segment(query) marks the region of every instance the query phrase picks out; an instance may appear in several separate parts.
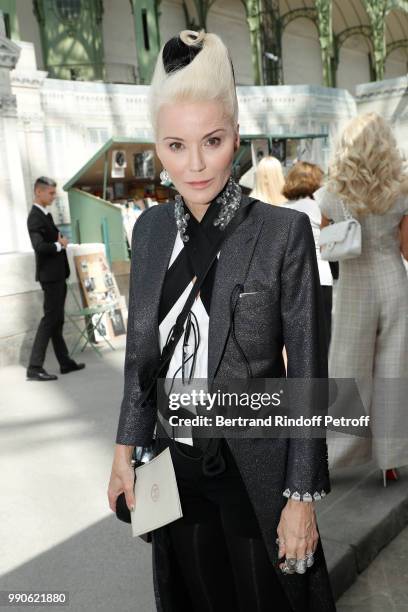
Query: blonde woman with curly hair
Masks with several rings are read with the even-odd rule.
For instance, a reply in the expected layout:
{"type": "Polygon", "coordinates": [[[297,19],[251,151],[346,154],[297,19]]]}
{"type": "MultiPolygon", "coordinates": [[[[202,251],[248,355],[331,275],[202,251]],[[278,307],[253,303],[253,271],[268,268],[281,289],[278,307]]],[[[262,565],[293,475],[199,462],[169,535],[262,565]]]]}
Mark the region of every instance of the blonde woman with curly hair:
{"type": "Polygon", "coordinates": [[[390,126],[382,117],[372,112],[355,118],[348,124],[341,137],[334,160],[330,168],[328,184],[316,192],[315,196],[322,212],[322,228],[331,221],[338,222],[344,220],[341,200],[362,226],[362,252],[359,257],[340,261],[340,273],[336,294],[329,362],[329,375],[334,378],[352,378],[356,380],[364,408],[370,416],[372,439],[353,436],[335,432],[329,434],[329,461],[332,468],[363,463],[372,459],[382,471],[384,487],[388,480],[395,480],[399,477],[395,468],[408,464],[406,397],[401,389],[408,378],[408,280],[402,257],[408,260],[408,180],[403,161],[390,126]]]}
{"type": "Polygon", "coordinates": [[[276,158],[272,156],[268,156],[262,158],[258,164],[255,173],[255,184],[254,188],[250,194],[251,197],[259,199],[264,202],[271,204],[279,205],[287,202],[287,198],[282,193],[285,181],[281,162],[276,158]]]}
{"type": "MultiPolygon", "coordinates": [[[[192,376],[216,387],[223,381],[286,377],[281,350],[285,343],[288,355],[288,377],[306,379],[327,378],[327,348],[319,320],[322,305],[312,228],[306,215],[246,197],[232,176],[233,155],[239,146],[238,108],[233,69],[228,50],[218,35],[184,30],[165,44],[158,57],[150,91],[150,111],[158,155],[176,190],[174,201],[144,210],[134,226],[124,389],[108,494],[110,507],[115,512],[124,494],[129,511],[139,500],[134,497],[131,459],[134,447],[149,446],[156,430],[155,449],[170,449],[184,516],[152,532],[154,581],[157,609],[161,612],[271,612],[334,612],[335,607],[314,508],[330,490],[326,438],[314,436],[265,438],[237,437],[224,428],[216,438],[202,439],[194,437],[198,430],[167,434],[154,398],[142,399],[161,360],[161,350],[168,358],[167,380],[189,385],[192,376]],[[197,281],[199,293],[186,302],[197,281]],[[182,311],[189,311],[184,327],[180,320],[182,311]]],[[[314,410],[315,396],[301,397],[302,409],[314,410]]]]}

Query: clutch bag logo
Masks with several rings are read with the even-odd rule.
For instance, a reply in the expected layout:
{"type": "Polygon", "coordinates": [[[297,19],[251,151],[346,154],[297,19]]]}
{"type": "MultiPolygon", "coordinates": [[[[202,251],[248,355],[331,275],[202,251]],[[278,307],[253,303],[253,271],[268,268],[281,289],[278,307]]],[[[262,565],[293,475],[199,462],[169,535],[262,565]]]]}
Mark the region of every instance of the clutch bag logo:
{"type": "Polygon", "coordinates": [[[159,498],[160,494],[159,486],[157,484],[153,484],[151,488],[151,498],[153,502],[157,502],[159,498]]]}

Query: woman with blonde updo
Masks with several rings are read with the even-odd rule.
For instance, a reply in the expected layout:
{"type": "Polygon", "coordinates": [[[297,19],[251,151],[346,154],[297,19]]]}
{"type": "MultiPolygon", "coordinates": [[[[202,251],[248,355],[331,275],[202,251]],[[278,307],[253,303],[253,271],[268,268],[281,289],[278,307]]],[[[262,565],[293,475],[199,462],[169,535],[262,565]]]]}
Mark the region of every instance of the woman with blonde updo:
{"type": "Polygon", "coordinates": [[[276,158],[272,156],[262,157],[255,170],[255,185],[250,195],[252,197],[268,203],[278,205],[287,202],[287,198],[282,193],[285,181],[281,162],[276,158]]]}
{"type": "Polygon", "coordinates": [[[322,228],[331,220],[337,222],[344,220],[342,202],[362,226],[362,256],[341,261],[339,279],[336,294],[329,362],[329,373],[332,378],[355,378],[365,410],[370,416],[372,440],[342,433],[332,433],[329,438],[329,462],[333,468],[363,463],[372,459],[382,471],[384,484],[397,478],[396,467],[408,464],[408,425],[406,411],[406,385],[408,374],[408,281],[401,255],[408,260],[408,177],[404,170],[403,161],[389,124],[377,114],[369,113],[352,119],[344,131],[330,170],[328,184],[314,194],[322,212],[322,228]]]}
{"type": "MultiPolygon", "coordinates": [[[[134,447],[149,446],[156,431],[155,448],[159,451],[170,449],[184,516],[152,532],[154,581],[157,607],[162,612],[331,612],[335,610],[323,550],[319,536],[314,505],[330,491],[325,437],[283,435],[251,437],[245,427],[230,433],[227,427],[208,433],[215,437],[201,439],[193,428],[178,433],[166,427],[166,418],[153,399],[144,402],[144,392],[152,386],[152,375],[167,355],[166,385],[190,388],[201,381],[215,392],[221,383],[250,379],[280,379],[286,376],[281,350],[285,344],[288,355],[288,377],[303,380],[327,378],[327,347],[318,322],[322,306],[313,235],[307,216],[245,196],[231,174],[234,156],[239,146],[238,106],[233,69],[228,50],[217,35],[185,30],[164,45],[158,58],[150,90],[149,106],[157,153],[163,165],[163,180],[171,180],[177,192],[173,201],[145,210],[133,229],[131,273],[124,390],[108,493],[110,507],[115,512],[118,497],[124,493],[128,509],[135,505],[131,460],[134,447]],[[183,309],[194,286],[200,291],[183,309]],[[183,327],[178,317],[184,310],[188,316],[183,327]]],[[[315,410],[315,396],[302,394],[300,405],[307,412],[315,410]]],[[[185,411],[190,417],[207,406],[191,402],[185,411]]],[[[238,414],[253,417],[255,412],[248,407],[238,414]]]]}

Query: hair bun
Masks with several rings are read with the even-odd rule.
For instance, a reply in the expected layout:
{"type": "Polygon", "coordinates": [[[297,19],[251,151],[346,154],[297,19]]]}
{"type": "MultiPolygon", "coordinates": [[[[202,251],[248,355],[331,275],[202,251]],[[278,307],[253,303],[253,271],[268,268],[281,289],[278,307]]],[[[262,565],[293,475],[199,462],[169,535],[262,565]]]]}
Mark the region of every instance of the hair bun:
{"type": "Polygon", "coordinates": [[[191,30],[184,30],[179,33],[179,37],[181,41],[185,44],[189,46],[193,46],[202,43],[204,39],[206,34],[204,30],[200,30],[199,32],[191,30]]]}
{"type": "Polygon", "coordinates": [[[172,73],[181,69],[190,64],[203,47],[203,40],[205,36],[205,31],[196,32],[191,30],[184,30],[179,35],[172,38],[165,44],[162,54],[163,65],[166,73],[172,73]]]}

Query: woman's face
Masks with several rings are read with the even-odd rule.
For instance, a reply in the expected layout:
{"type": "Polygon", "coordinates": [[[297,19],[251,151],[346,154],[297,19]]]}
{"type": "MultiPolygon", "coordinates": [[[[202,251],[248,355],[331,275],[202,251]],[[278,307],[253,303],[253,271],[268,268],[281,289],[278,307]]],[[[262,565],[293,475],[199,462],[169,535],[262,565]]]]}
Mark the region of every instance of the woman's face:
{"type": "Polygon", "coordinates": [[[163,104],[158,112],[156,152],[164,167],[168,172],[177,190],[181,194],[188,205],[192,204],[196,206],[209,204],[221,190],[230,176],[234,153],[239,148],[239,138],[238,129],[234,129],[231,119],[225,116],[222,103],[217,101],[163,104]]]}

